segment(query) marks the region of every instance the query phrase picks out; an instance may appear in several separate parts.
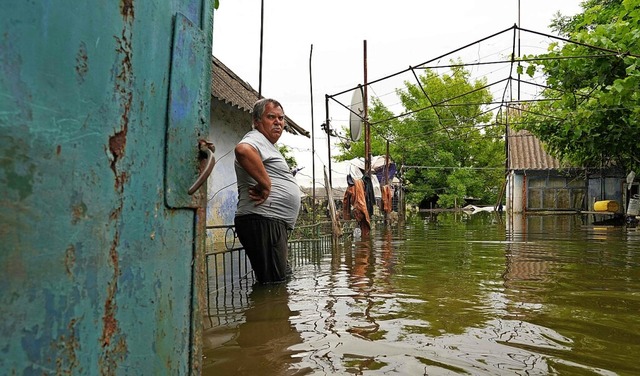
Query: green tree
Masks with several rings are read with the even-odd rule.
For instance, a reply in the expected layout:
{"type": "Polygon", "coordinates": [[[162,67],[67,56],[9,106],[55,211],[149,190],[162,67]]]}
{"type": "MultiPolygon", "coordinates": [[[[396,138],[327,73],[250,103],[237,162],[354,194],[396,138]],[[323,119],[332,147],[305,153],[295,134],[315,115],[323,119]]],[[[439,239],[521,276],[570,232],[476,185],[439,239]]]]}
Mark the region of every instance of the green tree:
{"type": "Polygon", "coordinates": [[[278,144],[280,145],[277,145],[278,149],[283,156],[286,162],[290,169],[291,170],[292,170],[297,167],[297,162],[294,156],[291,154],[292,152],[291,148],[286,145],[278,144]]]}
{"type": "MultiPolygon", "coordinates": [[[[407,167],[403,176],[408,184],[407,199],[411,204],[418,204],[421,200],[437,195],[441,207],[453,207],[455,203],[461,204],[466,196],[476,197],[487,203],[494,203],[503,177],[504,157],[504,144],[501,130],[491,123],[492,113],[484,111],[482,104],[491,102],[492,98],[484,79],[471,82],[469,73],[460,65],[455,65],[448,74],[439,75],[428,69],[419,78],[420,84],[405,82],[405,87],[396,90],[404,109],[405,116],[396,116],[377,98],[372,98],[369,113],[371,136],[371,153],[384,156],[388,139],[391,157],[397,165],[407,167]]],[[[364,156],[364,139],[352,144],[350,149],[343,148],[338,160],[345,160],[364,156]]]]}
{"type": "Polygon", "coordinates": [[[640,61],[640,0],[588,0],[582,3],[583,12],[573,17],[556,16],[551,26],[563,36],[578,43],[552,43],[546,53],[535,57],[541,59],[531,66],[545,74],[547,87],[542,96],[552,100],[540,102],[528,110],[520,127],[530,131],[546,144],[547,150],[556,157],[583,166],[615,165],[625,170],[638,169],[640,165],[640,61]]]}

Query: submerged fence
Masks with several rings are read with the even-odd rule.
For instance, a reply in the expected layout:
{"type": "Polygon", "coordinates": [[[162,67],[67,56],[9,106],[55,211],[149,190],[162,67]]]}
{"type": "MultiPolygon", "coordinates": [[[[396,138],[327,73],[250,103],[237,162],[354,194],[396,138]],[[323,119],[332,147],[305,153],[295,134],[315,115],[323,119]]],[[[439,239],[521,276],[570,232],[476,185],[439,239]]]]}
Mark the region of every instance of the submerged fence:
{"type": "MultiPolygon", "coordinates": [[[[212,325],[229,324],[228,320],[233,320],[235,311],[241,312],[245,309],[248,302],[248,293],[255,280],[249,261],[242,246],[239,242],[235,233],[235,225],[218,225],[216,226],[207,226],[208,236],[212,232],[224,232],[224,238],[223,242],[210,242],[207,246],[207,251],[205,255],[207,282],[207,315],[212,325]]],[[[298,227],[290,234],[289,243],[289,260],[293,267],[317,261],[325,253],[332,249],[331,222],[322,222],[316,224],[298,227]]],[[[347,221],[345,226],[351,226],[347,221]]]]}

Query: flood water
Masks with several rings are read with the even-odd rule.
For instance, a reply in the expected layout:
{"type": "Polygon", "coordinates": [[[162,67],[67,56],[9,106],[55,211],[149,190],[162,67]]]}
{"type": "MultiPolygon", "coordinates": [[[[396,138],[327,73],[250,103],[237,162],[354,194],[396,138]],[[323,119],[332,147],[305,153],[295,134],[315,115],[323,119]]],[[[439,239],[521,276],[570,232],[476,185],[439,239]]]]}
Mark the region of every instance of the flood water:
{"type": "Polygon", "coordinates": [[[640,230],[589,225],[585,216],[531,216],[508,219],[489,212],[467,215],[459,213],[416,214],[401,226],[378,227],[367,241],[348,239],[325,251],[318,250],[295,256],[293,262],[294,277],[286,284],[274,286],[237,286],[235,298],[222,309],[218,308],[204,336],[204,375],[560,375],[640,375],[640,230]]]}

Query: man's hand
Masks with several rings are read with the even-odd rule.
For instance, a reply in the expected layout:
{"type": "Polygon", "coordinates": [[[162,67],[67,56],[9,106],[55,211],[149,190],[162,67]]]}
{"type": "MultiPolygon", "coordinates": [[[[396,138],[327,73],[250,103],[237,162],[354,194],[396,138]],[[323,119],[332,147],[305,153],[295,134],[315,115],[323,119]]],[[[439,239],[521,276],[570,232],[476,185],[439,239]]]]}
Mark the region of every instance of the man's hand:
{"type": "Polygon", "coordinates": [[[264,166],[257,150],[251,145],[243,143],[240,143],[236,146],[235,151],[236,159],[241,166],[257,183],[249,188],[249,198],[254,201],[256,206],[262,204],[269,196],[271,189],[271,180],[264,166]]]}
{"type": "Polygon", "coordinates": [[[254,206],[257,206],[263,203],[268,197],[270,193],[270,189],[262,187],[258,184],[255,185],[249,188],[249,198],[252,200],[256,201],[254,206]]]}

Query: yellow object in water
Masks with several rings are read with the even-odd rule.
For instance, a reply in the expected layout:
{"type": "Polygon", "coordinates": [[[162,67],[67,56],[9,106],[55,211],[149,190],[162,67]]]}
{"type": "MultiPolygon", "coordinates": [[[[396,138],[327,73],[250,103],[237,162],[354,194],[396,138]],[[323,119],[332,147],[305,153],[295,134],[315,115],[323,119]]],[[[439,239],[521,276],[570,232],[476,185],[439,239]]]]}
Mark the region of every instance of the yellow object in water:
{"type": "Polygon", "coordinates": [[[602,201],[596,201],[594,204],[594,211],[619,212],[619,205],[617,201],[613,200],[604,200],[602,201]]]}

